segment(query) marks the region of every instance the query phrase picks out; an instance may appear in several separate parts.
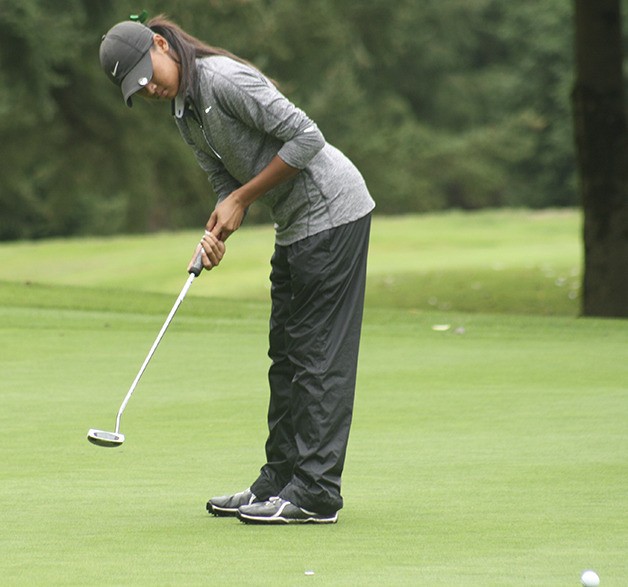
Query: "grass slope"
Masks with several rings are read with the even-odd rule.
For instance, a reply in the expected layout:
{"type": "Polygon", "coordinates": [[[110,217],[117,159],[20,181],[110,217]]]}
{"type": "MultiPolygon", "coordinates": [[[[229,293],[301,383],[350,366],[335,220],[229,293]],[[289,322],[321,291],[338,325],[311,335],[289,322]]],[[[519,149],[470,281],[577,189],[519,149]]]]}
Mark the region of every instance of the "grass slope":
{"type": "MultiPolygon", "coordinates": [[[[489,312],[558,315],[578,315],[580,273],[579,214],[574,211],[491,211],[471,214],[455,213],[395,218],[376,217],[373,222],[367,303],[373,306],[400,307],[423,310],[489,312]]],[[[185,278],[185,266],[200,235],[192,232],[146,236],[8,243],[0,246],[0,281],[22,283],[29,282],[177,294],[185,278]]],[[[220,267],[194,285],[193,296],[267,301],[269,261],[273,245],[272,229],[267,227],[244,228],[228,241],[228,256],[220,267]]]]}
{"type": "MultiPolygon", "coordinates": [[[[628,473],[628,432],[625,424],[628,322],[490,313],[483,307],[472,313],[435,307],[384,307],[392,296],[374,296],[366,313],[355,416],[343,489],[346,505],[336,526],[262,528],[207,516],[203,502],[213,494],[245,488],[262,462],[265,435],[267,303],[249,299],[220,299],[213,293],[186,299],[128,407],[122,424],[128,440],[117,450],[98,449],[84,440],[88,427],[112,428],[118,406],[174,300],[170,293],[140,291],[145,279],[117,288],[105,280],[115,269],[103,267],[92,279],[47,274],[41,283],[24,284],[25,274],[0,284],[0,371],[2,375],[0,521],[0,576],[6,585],[318,585],[577,586],[582,569],[595,567],[607,587],[624,585],[628,576],[625,483],[628,473]],[[433,331],[433,324],[450,323],[448,331],[433,331]]],[[[371,257],[373,275],[413,273],[412,254],[402,263],[403,244],[396,238],[397,254],[382,253],[386,230],[402,219],[381,222],[371,257]],[[383,262],[394,256],[397,267],[383,262]]],[[[64,263],[58,247],[71,259],[85,258],[84,242],[60,242],[1,246],[0,250],[38,247],[38,258],[64,263]]],[[[495,257],[487,252],[475,261],[462,242],[458,268],[454,246],[447,256],[452,271],[476,268],[495,257]]],[[[498,245],[495,252],[508,267],[522,266],[514,251],[498,245]]],[[[161,239],[184,242],[183,236],[140,238],[145,251],[159,249],[161,239]]],[[[575,261],[568,253],[561,265],[556,244],[553,270],[567,270],[575,261]]],[[[529,218],[516,214],[504,220],[513,226],[529,218]]],[[[218,270],[193,285],[213,282],[218,270]]],[[[417,234],[410,226],[394,230],[417,234]]]]}

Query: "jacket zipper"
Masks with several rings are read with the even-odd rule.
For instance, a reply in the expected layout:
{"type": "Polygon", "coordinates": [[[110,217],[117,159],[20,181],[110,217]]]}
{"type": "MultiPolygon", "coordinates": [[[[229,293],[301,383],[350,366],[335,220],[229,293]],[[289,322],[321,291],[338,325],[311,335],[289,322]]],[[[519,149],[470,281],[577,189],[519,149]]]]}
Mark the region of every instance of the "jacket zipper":
{"type": "Polygon", "coordinates": [[[197,109],[195,104],[191,101],[192,110],[193,108],[194,117],[200,129],[207,144],[216,157],[220,160],[223,159],[213,146],[208,138],[203,125],[202,119],[197,109]]]}

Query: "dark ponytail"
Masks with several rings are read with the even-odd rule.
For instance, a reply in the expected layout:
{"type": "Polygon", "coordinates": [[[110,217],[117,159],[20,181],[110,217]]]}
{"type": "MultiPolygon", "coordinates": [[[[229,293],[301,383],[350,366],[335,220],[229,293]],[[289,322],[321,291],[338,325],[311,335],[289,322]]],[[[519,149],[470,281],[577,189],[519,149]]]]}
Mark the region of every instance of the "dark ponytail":
{"type": "Polygon", "coordinates": [[[195,59],[214,55],[226,56],[239,62],[254,67],[252,64],[224,49],[211,46],[184,31],[183,29],[171,21],[164,15],[159,15],[147,21],[146,25],[154,32],[164,37],[174,52],[181,68],[180,86],[184,94],[188,93],[196,87],[197,81],[197,72],[195,59]]]}

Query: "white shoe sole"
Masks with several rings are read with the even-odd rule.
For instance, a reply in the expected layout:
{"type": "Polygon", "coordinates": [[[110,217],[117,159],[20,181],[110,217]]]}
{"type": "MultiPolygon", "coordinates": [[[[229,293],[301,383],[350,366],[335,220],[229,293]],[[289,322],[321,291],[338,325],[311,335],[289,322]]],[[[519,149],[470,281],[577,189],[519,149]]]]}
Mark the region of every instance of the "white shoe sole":
{"type": "MultiPolygon", "coordinates": [[[[237,514],[238,519],[245,523],[262,524],[332,524],[337,522],[338,518],[338,514],[336,513],[332,516],[326,517],[322,517],[312,514],[307,517],[301,518],[289,518],[281,516],[255,516],[238,511],[237,514]]],[[[308,511],[306,514],[310,514],[308,511]]]]}

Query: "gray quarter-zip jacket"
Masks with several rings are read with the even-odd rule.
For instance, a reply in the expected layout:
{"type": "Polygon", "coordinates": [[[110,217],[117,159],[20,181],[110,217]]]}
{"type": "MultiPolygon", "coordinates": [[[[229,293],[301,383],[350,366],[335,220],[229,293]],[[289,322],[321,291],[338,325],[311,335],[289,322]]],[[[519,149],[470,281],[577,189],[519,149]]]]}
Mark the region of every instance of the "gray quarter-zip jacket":
{"type": "Polygon", "coordinates": [[[325,140],[315,123],[278,91],[272,83],[257,70],[227,57],[213,56],[197,59],[198,86],[188,99],[187,105],[176,112],[175,120],[183,138],[193,149],[199,165],[206,172],[219,201],[260,173],[277,154],[288,165],[302,170],[296,177],[270,190],[258,200],[269,207],[275,224],[277,244],[285,246],[328,229],[354,221],[368,214],[375,206],[361,174],[348,158],[325,140]]]}

